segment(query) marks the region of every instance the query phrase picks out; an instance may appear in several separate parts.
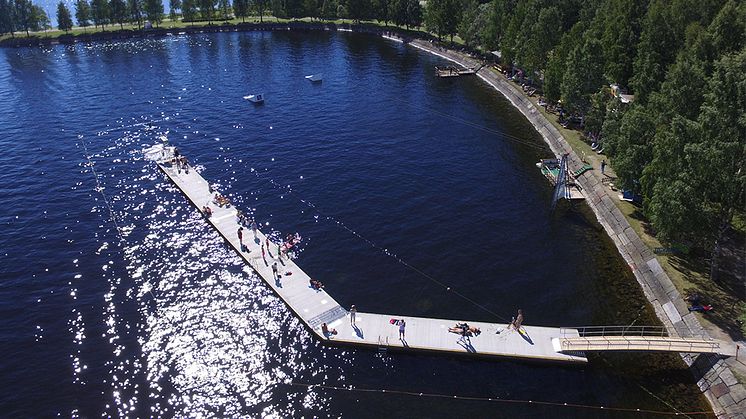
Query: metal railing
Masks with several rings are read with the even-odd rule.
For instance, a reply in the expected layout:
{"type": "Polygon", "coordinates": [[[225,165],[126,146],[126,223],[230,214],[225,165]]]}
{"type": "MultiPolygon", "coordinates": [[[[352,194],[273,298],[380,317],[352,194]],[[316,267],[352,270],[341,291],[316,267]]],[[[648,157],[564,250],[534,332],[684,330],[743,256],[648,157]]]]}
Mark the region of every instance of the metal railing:
{"type": "Polygon", "coordinates": [[[564,328],[559,329],[562,342],[562,347],[567,350],[594,351],[649,351],[654,352],[665,351],[685,353],[689,352],[694,353],[717,353],[721,350],[719,342],[706,335],[689,337],[670,336],[667,329],[662,326],[585,326],[587,327],[564,328]]]}
{"type": "Polygon", "coordinates": [[[582,337],[624,336],[653,336],[662,337],[669,336],[668,331],[664,326],[581,326],[583,327],[561,328],[561,337],[576,337],[576,332],[582,337]]]}

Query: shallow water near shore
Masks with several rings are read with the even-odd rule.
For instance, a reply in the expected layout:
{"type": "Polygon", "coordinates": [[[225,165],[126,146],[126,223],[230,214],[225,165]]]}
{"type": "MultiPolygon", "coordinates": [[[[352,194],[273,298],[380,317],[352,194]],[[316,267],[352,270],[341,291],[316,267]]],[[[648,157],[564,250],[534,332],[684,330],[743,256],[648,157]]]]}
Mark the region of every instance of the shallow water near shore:
{"type": "Polygon", "coordinates": [[[277,417],[630,417],[631,413],[532,404],[430,397],[418,393],[671,411],[709,410],[683,363],[674,355],[594,355],[581,367],[418,354],[391,353],[322,346],[234,254],[188,202],[143,155],[143,150],[166,136],[212,182],[277,236],[298,232],[304,238],[297,262],[343,305],[355,304],[360,311],[504,322],[521,306],[530,325],[563,326],[654,323],[655,318],[625,263],[586,207],[578,205],[550,213],[551,189],[533,163],[551,155],[536,132],[510,104],[477,78],[435,79],[432,70],[446,61],[398,43],[361,34],[291,33],[227,33],[33,49],[0,49],[0,169],[2,201],[0,247],[0,336],[2,388],[0,410],[10,417],[50,416],[277,417]],[[486,310],[459,298],[403,261],[483,305],[486,310]],[[241,97],[264,92],[267,103],[256,107],[241,97]],[[311,84],[303,76],[323,72],[324,82],[311,84]],[[346,389],[395,390],[414,394],[350,391],[346,389]]]}

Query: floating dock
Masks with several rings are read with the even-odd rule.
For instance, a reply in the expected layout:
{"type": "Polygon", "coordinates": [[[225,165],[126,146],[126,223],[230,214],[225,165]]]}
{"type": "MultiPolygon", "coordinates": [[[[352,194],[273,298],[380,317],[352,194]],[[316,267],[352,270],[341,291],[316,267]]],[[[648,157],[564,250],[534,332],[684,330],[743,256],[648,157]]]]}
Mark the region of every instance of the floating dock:
{"type": "Polygon", "coordinates": [[[237,211],[235,207],[220,207],[213,203],[214,193],[207,181],[194,168],[180,169],[171,162],[173,155],[164,153],[157,165],[198,209],[208,206],[213,214],[206,219],[223,237],[239,256],[256,271],[263,280],[319,339],[331,344],[345,344],[375,348],[382,350],[424,351],[475,356],[513,358],[586,364],[587,360],[583,354],[566,354],[555,350],[553,339],[579,336],[577,330],[531,326],[522,326],[520,333],[503,324],[467,321],[463,319],[442,319],[415,317],[399,314],[381,314],[357,312],[355,326],[351,325],[349,314],[326,290],[315,290],[309,284],[310,277],[290,259],[278,256],[279,244],[270,242],[269,249],[263,258],[261,246],[268,239],[262,232],[257,230],[256,237],[250,228],[243,228],[243,250],[239,241],[237,211]],[[464,322],[481,329],[481,335],[464,338],[447,330],[455,325],[464,322]],[[391,323],[392,319],[405,319],[405,339],[400,339],[398,326],[391,323]],[[323,333],[321,329],[323,323],[338,333],[332,335],[323,333]],[[275,276],[271,267],[276,262],[280,275],[275,276]]]}

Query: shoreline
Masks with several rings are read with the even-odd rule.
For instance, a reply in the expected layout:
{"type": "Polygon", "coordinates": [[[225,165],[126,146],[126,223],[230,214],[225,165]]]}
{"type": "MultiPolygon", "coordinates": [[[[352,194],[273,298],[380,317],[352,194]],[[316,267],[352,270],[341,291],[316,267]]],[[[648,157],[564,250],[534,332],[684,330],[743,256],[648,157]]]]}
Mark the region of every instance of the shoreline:
{"type": "MultiPolygon", "coordinates": [[[[689,312],[686,303],[651,251],[632,228],[614,202],[615,197],[609,194],[596,171],[587,171],[576,179],[583,189],[588,205],[629,266],[660,321],[664,324],[671,334],[686,337],[708,335],[695,315],[689,312]]],[[[312,22],[284,22],[222,24],[141,30],[118,30],[54,37],[25,37],[9,38],[0,42],[0,47],[28,47],[124,40],[142,38],[157,38],[187,34],[266,31],[325,31],[366,33],[411,45],[416,48],[466,67],[474,67],[481,64],[481,60],[441,46],[425,33],[371,24],[312,22]]],[[[720,357],[702,355],[680,354],[692,373],[700,389],[719,418],[746,418],[746,387],[738,382],[728,365],[720,357]]],[[[501,75],[486,67],[477,72],[477,76],[502,95],[531,122],[555,155],[569,154],[569,166],[573,171],[584,165],[567,141],[554,126],[516,86],[501,75]]]]}
{"type": "Polygon", "coordinates": [[[319,31],[369,33],[406,43],[411,40],[427,38],[429,34],[414,30],[407,30],[394,26],[383,26],[372,23],[347,23],[291,21],[287,22],[269,22],[259,23],[255,22],[210,24],[168,28],[163,27],[157,28],[136,30],[132,29],[117,29],[78,34],[63,34],[56,37],[19,36],[14,38],[6,38],[0,42],[0,47],[11,48],[62,45],[70,45],[81,43],[149,38],[157,38],[190,34],[230,32],[284,31],[319,31]]]}
{"type": "MultiPolygon", "coordinates": [[[[683,337],[700,336],[709,336],[693,313],[689,311],[686,303],[651,251],[632,228],[616,205],[595,171],[587,171],[577,178],[586,198],[586,202],[629,266],[660,321],[664,324],[670,333],[683,337]]],[[[718,357],[681,353],[681,357],[692,373],[698,386],[709,402],[716,416],[720,418],[746,418],[746,387],[739,383],[728,365],[718,357]]],[[[500,93],[527,118],[558,158],[563,154],[569,154],[569,166],[574,172],[584,164],[563,136],[536,108],[530,100],[503,76],[486,67],[477,73],[482,80],[500,93]]],[[[446,49],[418,39],[408,43],[412,46],[466,67],[474,67],[479,61],[456,51],[446,49]]]]}

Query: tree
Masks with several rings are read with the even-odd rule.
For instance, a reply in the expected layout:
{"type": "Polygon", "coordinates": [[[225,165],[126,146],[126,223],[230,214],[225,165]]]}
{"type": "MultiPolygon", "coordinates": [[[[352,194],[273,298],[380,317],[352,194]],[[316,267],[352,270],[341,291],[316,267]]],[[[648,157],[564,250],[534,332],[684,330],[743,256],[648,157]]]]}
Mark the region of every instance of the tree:
{"type": "Polygon", "coordinates": [[[200,14],[201,12],[202,19],[207,19],[209,24],[211,25],[214,14],[214,10],[215,0],[198,0],[199,4],[200,14]]]}
{"type": "Polygon", "coordinates": [[[87,0],[77,0],[75,6],[76,10],[75,14],[78,25],[84,28],[84,33],[86,27],[90,25],[91,15],[90,5],[87,0]]]}
{"type": "Polygon", "coordinates": [[[164,8],[162,0],[145,0],[145,11],[147,18],[151,23],[155,23],[157,27],[163,20],[164,8]]]}
{"type": "Polygon", "coordinates": [[[15,0],[14,18],[15,16],[14,22],[16,28],[25,30],[27,32],[27,36],[30,36],[29,30],[30,30],[32,25],[33,11],[33,6],[30,0],[15,0]]]}
{"type": "Polygon", "coordinates": [[[141,28],[143,19],[143,0],[127,0],[127,6],[129,19],[132,24],[137,24],[138,30],[141,28]]]}
{"type": "Polygon", "coordinates": [[[392,0],[390,7],[390,18],[394,24],[401,26],[407,25],[407,12],[408,0],[392,0]]]}
{"type": "Polygon", "coordinates": [[[323,0],[320,17],[323,19],[332,20],[338,17],[337,13],[339,6],[338,0],[323,0]]]}
{"type": "Polygon", "coordinates": [[[388,26],[388,22],[392,20],[392,14],[391,10],[392,6],[392,0],[372,0],[371,7],[372,11],[371,16],[375,19],[379,21],[383,21],[386,26],[388,26]]]}
{"type": "Polygon", "coordinates": [[[420,27],[423,22],[423,13],[422,8],[418,0],[407,0],[407,30],[411,27],[420,27]]]}
{"type": "Polygon", "coordinates": [[[461,19],[457,27],[457,31],[459,35],[464,41],[467,46],[471,46],[477,43],[482,32],[482,28],[477,26],[478,19],[480,12],[479,4],[477,0],[465,0],[461,19]]]}
{"type": "Polygon", "coordinates": [[[7,33],[10,33],[13,38],[14,36],[15,29],[14,24],[14,13],[15,15],[14,6],[12,0],[0,0],[0,35],[7,33]]]}
{"type": "Polygon", "coordinates": [[[634,60],[640,35],[640,22],[645,12],[645,3],[633,0],[608,0],[602,7],[598,16],[603,22],[603,32],[601,36],[605,65],[604,72],[608,81],[616,83],[622,86],[627,86],[632,74],[634,60]]]}
{"type": "Polygon", "coordinates": [[[218,0],[218,8],[220,11],[221,15],[221,19],[225,20],[229,20],[230,10],[230,4],[229,0],[218,0]]]}
{"type": "Polygon", "coordinates": [[[60,1],[57,8],[57,12],[58,28],[63,31],[67,32],[72,29],[73,23],[70,11],[67,7],[64,2],[60,1]]]}
{"type": "Polygon", "coordinates": [[[93,21],[96,28],[99,24],[105,30],[105,25],[109,19],[109,11],[108,2],[105,0],[92,0],[91,7],[91,12],[93,21]]]}
{"type": "Polygon", "coordinates": [[[111,21],[120,24],[120,29],[123,29],[123,23],[128,20],[127,6],[124,0],[110,0],[109,7],[110,9],[111,21]]]}
{"type": "Polygon", "coordinates": [[[353,20],[359,22],[366,19],[370,18],[372,7],[370,0],[347,0],[347,9],[348,17],[353,20]]]}
{"type": "Polygon", "coordinates": [[[603,61],[601,45],[599,40],[590,36],[583,44],[575,47],[566,60],[566,70],[564,74],[561,89],[564,108],[572,113],[585,113],[590,105],[590,95],[596,92],[603,84],[603,61]]]}
{"type": "Polygon", "coordinates": [[[302,13],[304,16],[309,17],[313,20],[315,18],[319,18],[320,7],[317,0],[303,0],[302,4],[302,8],[303,12],[302,13]]]}
{"type": "Polygon", "coordinates": [[[260,23],[263,23],[263,15],[266,9],[268,0],[253,0],[260,18],[260,23]]]}
{"type": "Polygon", "coordinates": [[[51,28],[51,22],[45,10],[39,6],[32,4],[30,23],[31,29],[34,31],[39,31],[44,30],[46,33],[46,30],[51,28]]]}
{"type": "Polygon", "coordinates": [[[246,23],[245,22],[245,17],[249,16],[250,11],[249,9],[250,3],[249,5],[249,0],[233,0],[233,9],[234,13],[237,18],[242,18],[242,22],[246,23]]]}
{"type": "MultiPolygon", "coordinates": [[[[169,17],[172,22],[176,22],[178,20],[179,12],[182,8],[182,4],[181,0],[171,0],[169,3],[169,17]]],[[[244,0],[247,1],[249,0],[244,0]]]]}
{"type": "Polygon", "coordinates": [[[273,15],[277,18],[282,18],[287,17],[287,15],[283,1],[284,0],[269,0],[271,1],[271,5],[272,15],[273,15]]]}
{"type": "Polygon", "coordinates": [[[457,31],[457,26],[461,17],[461,5],[459,0],[429,0],[425,12],[425,23],[429,30],[433,31],[437,34],[439,39],[444,35],[449,35],[452,43],[453,37],[457,31]]]}
{"type": "Polygon", "coordinates": [[[182,7],[182,17],[183,21],[188,22],[193,22],[197,17],[198,11],[197,4],[196,0],[183,0],[182,7]]]}

